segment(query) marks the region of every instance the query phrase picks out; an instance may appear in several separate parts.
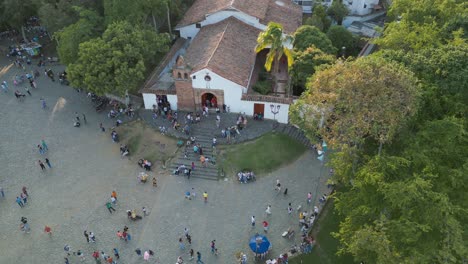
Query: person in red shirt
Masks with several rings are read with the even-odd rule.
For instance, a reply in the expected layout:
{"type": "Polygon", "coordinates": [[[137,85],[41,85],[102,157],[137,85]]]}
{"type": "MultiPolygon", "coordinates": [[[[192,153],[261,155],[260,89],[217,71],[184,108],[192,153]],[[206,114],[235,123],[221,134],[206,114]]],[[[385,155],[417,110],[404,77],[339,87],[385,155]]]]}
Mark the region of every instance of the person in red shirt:
{"type": "Polygon", "coordinates": [[[265,220],[261,223],[263,224],[264,232],[268,232],[269,223],[265,220]]]}

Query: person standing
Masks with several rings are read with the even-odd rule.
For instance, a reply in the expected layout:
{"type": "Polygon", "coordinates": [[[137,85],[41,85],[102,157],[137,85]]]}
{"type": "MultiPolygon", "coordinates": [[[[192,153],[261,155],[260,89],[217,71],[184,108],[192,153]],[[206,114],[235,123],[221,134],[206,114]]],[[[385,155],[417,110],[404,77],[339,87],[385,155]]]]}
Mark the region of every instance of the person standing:
{"type": "Polygon", "coordinates": [[[45,165],[43,164],[41,160],[38,160],[38,163],[41,168],[42,171],[46,169],[45,165]]]}
{"type": "Polygon", "coordinates": [[[27,191],[27,187],[25,186],[22,187],[22,191],[28,198],[29,196],[29,195],[27,191]]]}
{"type": "Polygon", "coordinates": [[[207,203],[208,199],[208,193],[205,191],[203,194],[204,202],[207,203]]]}
{"type": "Polygon", "coordinates": [[[77,122],[80,122],[80,118],[78,113],[76,111],[75,114],[75,118],[77,122]]]}
{"type": "Polygon", "coordinates": [[[23,192],[22,194],[21,192],[20,197],[23,201],[24,204],[28,203],[27,202],[27,197],[23,192]]]}
{"type": "Polygon", "coordinates": [[[267,233],[268,231],[269,223],[265,220],[261,223],[263,224],[264,232],[267,233]]]}
{"type": "Polygon", "coordinates": [[[83,113],[82,113],[84,124],[88,124],[87,123],[86,115],[83,113]]]}
{"type": "Polygon", "coordinates": [[[190,260],[193,260],[194,258],[194,250],[192,249],[190,249],[189,254],[190,256],[190,260]]]}
{"type": "Polygon", "coordinates": [[[255,223],[256,221],[255,216],[252,216],[251,219],[251,223],[253,229],[255,227],[255,223]]]}
{"type": "Polygon", "coordinates": [[[96,240],[95,236],[93,232],[90,232],[89,234],[89,238],[91,241],[91,242],[95,243],[96,241],[96,240]]]}
{"type": "Polygon", "coordinates": [[[21,208],[25,207],[24,206],[24,205],[21,198],[19,196],[18,198],[17,196],[16,201],[21,208]]]}
{"type": "Polygon", "coordinates": [[[31,96],[33,95],[31,94],[29,89],[26,87],[25,86],[25,91],[31,96]]]}
{"type": "Polygon", "coordinates": [[[117,211],[112,207],[112,203],[108,201],[106,204],[106,206],[110,213],[112,214],[112,211],[117,211]]]}
{"type": "Polygon", "coordinates": [[[288,206],[287,211],[288,209],[288,213],[290,216],[293,210],[291,203],[289,203],[288,206]]]}
{"type": "Polygon", "coordinates": [[[104,132],[105,132],[105,129],[102,123],[101,122],[99,126],[101,131],[104,132]]]}
{"type": "Polygon", "coordinates": [[[3,199],[5,196],[4,192],[3,187],[0,186],[0,193],[3,199]]]}
{"type": "Polygon", "coordinates": [[[44,151],[48,151],[48,146],[45,141],[46,140],[42,139],[41,142],[42,147],[44,151]]]}
{"type": "Polygon", "coordinates": [[[49,168],[52,168],[51,164],[48,158],[45,158],[45,161],[49,168]]]}
{"type": "Polygon", "coordinates": [[[117,199],[117,194],[115,190],[113,190],[111,194],[111,197],[115,198],[116,201],[117,199]]]}
{"type": "Polygon", "coordinates": [[[157,181],[155,177],[153,177],[152,182],[153,187],[156,188],[157,186],[157,181]]]}
{"type": "Polygon", "coordinates": [[[191,237],[188,233],[186,236],[187,241],[191,246],[192,239],[191,241],[191,237]]]}
{"type": "Polygon", "coordinates": [[[83,233],[88,243],[89,243],[89,236],[86,230],[85,229],[84,233],[83,233]]]}
{"type": "Polygon", "coordinates": [[[39,153],[39,154],[43,155],[45,152],[45,151],[41,145],[37,145],[39,153]]]}
{"type": "Polygon", "coordinates": [[[310,191],[307,195],[307,204],[310,205],[311,203],[312,195],[310,191]]]}
{"type": "Polygon", "coordinates": [[[52,235],[51,229],[52,228],[46,225],[44,229],[44,232],[50,236],[52,235]]]}
{"type": "Polygon", "coordinates": [[[265,211],[265,212],[267,215],[271,215],[271,205],[268,205],[265,211]]]}

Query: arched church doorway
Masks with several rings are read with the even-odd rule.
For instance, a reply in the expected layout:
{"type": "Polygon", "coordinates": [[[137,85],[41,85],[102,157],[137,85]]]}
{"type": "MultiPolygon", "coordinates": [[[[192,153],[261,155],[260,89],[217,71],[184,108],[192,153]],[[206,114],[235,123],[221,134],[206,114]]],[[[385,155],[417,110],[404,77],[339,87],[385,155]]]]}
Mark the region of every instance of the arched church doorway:
{"type": "Polygon", "coordinates": [[[210,93],[203,93],[201,97],[201,101],[202,107],[206,106],[209,108],[214,108],[218,106],[217,98],[214,94],[210,93]]]}

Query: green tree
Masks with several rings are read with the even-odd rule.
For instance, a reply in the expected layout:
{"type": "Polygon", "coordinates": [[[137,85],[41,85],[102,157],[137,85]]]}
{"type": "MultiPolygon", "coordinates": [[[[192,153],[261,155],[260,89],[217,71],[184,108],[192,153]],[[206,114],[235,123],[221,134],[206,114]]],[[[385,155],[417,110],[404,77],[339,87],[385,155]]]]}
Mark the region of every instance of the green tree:
{"type": "Polygon", "coordinates": [[[327,36],[331,41],[334,47],[338,50],[342,50],[343,47],[345,47],[346,54],[343,55],[356,55],[357,45],[357,41],[356,39],[351,32],[350,32],[345,28],[342,26],[334,25],[329,28],[329,29],[327,33],[327,36]]]}
{"type": "Polygon", "coordinates": [[[24,40],[28,41],[25,34],[24,29],[24,25],[27,19],[36,14],[38,2],[33,0],[26,0],[22,1],[14,0],[4,0],[0,5],[2,6],[1,10],[3,11],[0,15],[0,20],[8,25],[13,28],[21,30],[24,40]]]}
{"type": "Polygon", "coordinates": [[[44,2],[38,10],[38,15],[41,21],[41,24],[46,27],[47,31],[52,35],[57,31],[71,24],[77,22],[78,18],[77,12],[72,8],[72,4],[68,1],[62,0],[51,2],[44,2]]]}
{"type": "Polygon", "coordinates": [[[144,79],[147,67],[153,62],[157,62],[155,58],[161,58],[169,48],[169,36],[166,34],[157,34],[152,30],[136,27],[128,22],[124,21],[110,24],[101,38],[96,38],[80,44],[79,51],[79,56],[77,62],[70,64],[68,70],[72,86],[85,88],[97,94],[102,95],[106,93],[112,93],[122,96],[127,91],[132,92],[136,90],[144,79]]]}
{"type": "Polygon", "coordinates": [[[390,142],[403,123],[416,112],[417,108],[418,89],[413,74],[397,63],[389,62],[377,57],[361,57],[357,61],[337,63],[331,67],[315,73],[308,84],[308,89],[291,108],[292,121],[298,123],[305,130],[322,136],[331,147],[339,147],[343,145],[358,146],[363,143],[366,138],[372,139],[379,143],[379,154],[383,144],[390,142]]]}
{"type": "Polygon", "coordinates": [[[313,26],[304,25],[299,27],[294,34],[294,49],[299,51],[303,51],[313,45],[323,51],[329,54],[336,54],[337,50],[333,47],[332,43],[325,33],[322,32],[317,28],[313,26]]]}
{"type": "Polygon", "coordinates": [[[323,65],[332,65],[336,60],[336,56],[325,53],[319,49],[312,45],[312,46],[303,51],[298,51],[294,52],[294,62],[292,68],[291,66],[290,74],[294,88],[294,95],[301,95],[304,90],[305,85],[308,78],[312,76],[315,72],[317,68],[323,65]]]}
{"type": "Polygon", "coordinates": [[[343,1],[333,1],[333,2],[329,8],[327,10],[327,14],[333,18],[337,23],[339,25],[341,25],[343,21],[344,18],[348,15],[349,11],[347,7],[341,2],[343,1]]]}
{"type": "Polygon", "coordinates": [[[287,58],[288,63],[288,67],[291,67],[293,63],[293,57],[291,49],[288,47],[295,39],[291,36],[283,33],[283,26],[280,24],[272,22],[269,22],[266,29],[259,34],[257,41],[257,45],[254,52],[258,53],[265,49],[269,49],[266,60],[264,67],[269,72],[273,66],[274,71],[272,72],[276,73],[280,59],[284,56],[287,58]]]}
{"type": "Polygon", "coordinates": [[[103,19],[94,11],[77,7],[73,9],[79,14],[80,18],[77,22],[66,27],[62,30],[55,33],[54,36],[58,43],[57,49],[61,62],[67,65],[76,61],[78,57],[79,44],[100,35],[103,30],[102,25],[103,19]]]}
{"type": "Polygon", "coordinates": [[[331,25],[331,21],[328,17],[326,13],[326,9],[323,5],[319,4],[318,4],[314,6],[312,16],[306,19],[304,24],[306,25],[315,26],[321,30],[321,31],[326,32],[329,28],[331,25]]]}
{"type": "MultiPolygon", "coordinates": [[[[346,220],[340,224],[340,230],[334,234],[342,243],[341,253],[351,253],[357,260],[372,263],[412,263],[416,261],[422,263],[459,263],[466,256],[468,247],[467,224],[466,218],[468,203],[465,197],[465,190],[468,185],[467,169],[468,139],[463,119],[447,118],[441,120],[429,121],[417,134],[405,135],[404,148],[393,155],[366,157],[347,191],[337,193],[336,207],[346,220]]],[[[333,166],[338,169],[336,175],[337,179],[346,184],[350,183],[341,166],[348,167],[350,162],[335,156],[332,159],[333,166]]]]}

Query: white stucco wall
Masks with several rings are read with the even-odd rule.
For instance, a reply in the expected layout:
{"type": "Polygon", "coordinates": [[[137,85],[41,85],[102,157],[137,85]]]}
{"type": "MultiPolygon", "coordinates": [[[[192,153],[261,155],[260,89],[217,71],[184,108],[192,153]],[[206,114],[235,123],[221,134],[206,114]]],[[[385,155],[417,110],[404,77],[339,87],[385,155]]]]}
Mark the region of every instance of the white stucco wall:
{"type": "Polygon", "coordinates": [[[276,119],[278,122],[288,124],[289,106],[288,104],[282,104],[265,102],[251,101],[241,101],[240,104],[240,111],[234,111],[237,112],[244,113],[249,116],[253,116],[254,112],[254,104],[264,104],[264,118],[267,119],[274,119],[274,115],[271,111],[271,109],[270,105],[272,104],[276,106],[276,105],[280,105],[280,107],[279,111],[276,115],[276,119]]]}
{"type": "Polygon", "coordinates": [[[177,110],[177,101],[178,103],[177,95],[167,95],[167,99],[170,104],[172,110],[177,110]]]}
{"type": "Polygon", "coordinates": [[[192,79],[192,86],[196,89],[215,89],[224,91],[224,104],[230,107],[231,112],[239,112],[240,107],[239,103],[242,96],[243,91],[246,90],[243,86],[228,80],[215,73],[208,69],[204,69],[194,73],[190,76],[192,79]],[[211,80],[208,85],[204,79],[207,73],[208,73],[211,78],[211,80]],[[196,76],[195,80],[192,76],[196,76]]]}
{"type": "Polygon", "coordinates": [[[155,104],[157,105],[156,99],[156,95],[155,94],[143,93],[143,97],[144,105],[145,109],[153,109],[153,105],[155,104]]]}

